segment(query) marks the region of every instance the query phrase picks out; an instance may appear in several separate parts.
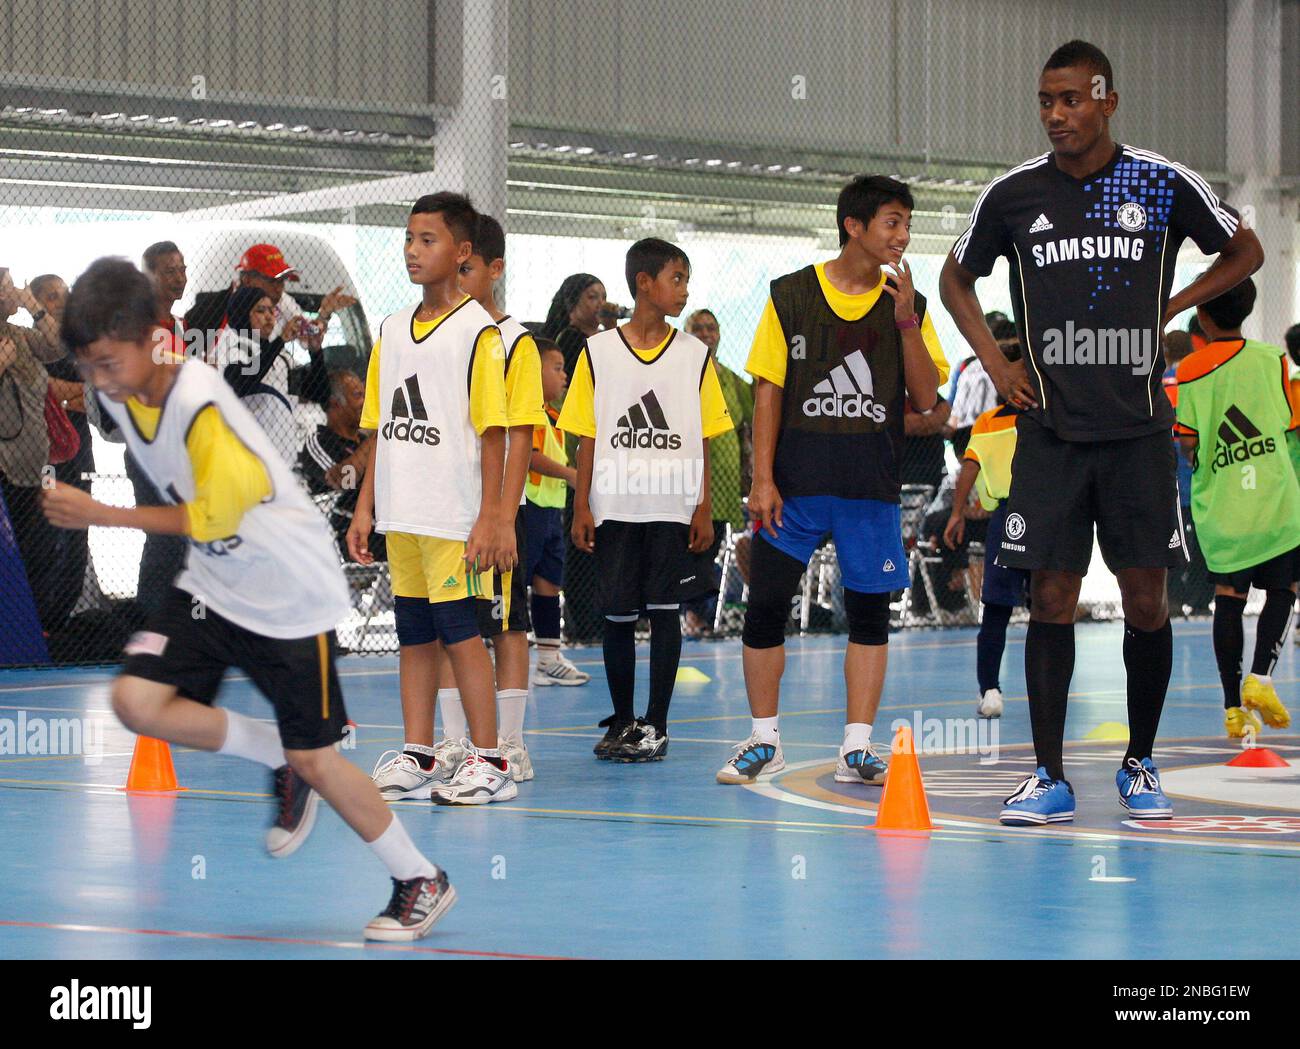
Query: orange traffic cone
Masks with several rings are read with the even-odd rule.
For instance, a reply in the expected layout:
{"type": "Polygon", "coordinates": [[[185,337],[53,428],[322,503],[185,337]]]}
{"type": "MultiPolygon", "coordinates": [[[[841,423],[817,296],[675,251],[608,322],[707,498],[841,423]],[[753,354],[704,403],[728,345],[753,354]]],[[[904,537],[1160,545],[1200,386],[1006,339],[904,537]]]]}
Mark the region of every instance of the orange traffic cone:
{"type": "Polygon", "coordinates": [[[911,729],[905,725],[898,729],[892,748],[892,756],[874,826],[876,830],[907,831],[931,831],[933,828],[911,729]]]}
{"type": "Polygon", "coordinates": [[[168,743],[148,737],[138,736],[135,745],[126,785],[123,789],[129,791],[163,792],[185,790],[178,785],[168,743]]]}
{"type": "Polygon", "coordinates": [[[1289,767],[1289,763],[1282,758],[1275,752],[1267,748],[1259,747],[1252,747],[1244,749],[1238,756],[1225,763],[1227,766],[1253,768],[1282,768],[1289,767]]]}

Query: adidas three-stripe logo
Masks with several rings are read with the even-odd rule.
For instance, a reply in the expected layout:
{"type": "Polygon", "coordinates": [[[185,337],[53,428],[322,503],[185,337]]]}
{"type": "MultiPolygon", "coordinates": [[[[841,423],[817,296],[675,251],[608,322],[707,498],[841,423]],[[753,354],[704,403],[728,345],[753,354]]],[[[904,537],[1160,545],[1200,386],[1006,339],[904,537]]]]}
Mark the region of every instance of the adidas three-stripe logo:
{"type": "Polygon", "coordinates": [[[1044,214],[1040,213],[1037,219],[1031,225],[1028,232],[1032,234],[1052,230],[1054,227],[1044,214]]]}
{"type": "Polygon", "coordinates": [[[406,378],[403,383],[394,389],[391,400],[390,418],[381,431],[384,439],[433,446],[440,444],[440,434],[437,427],[427,424],[428,414],[422,397],[417,374],[406,378]]]}
{"type": "Polygon", "coordinates": [[[1274,437],[1265,437],[1255,424],[1234,404],[1227,409],[1217,431],[1218,440],[1212,465],[1213,472],[1236,463],[1241,463],[1258,456],[1274,453],[1278,446],[1274,437]]]}
{"type": "Polygon", "coordinates": [[[660,404],[653,390],[649,390],[638,401],[633,403],[617,421],[617,429],[611,438],[611,446],[617,448],[649,448],[671,450],[680,449],[682,440],[680,435],[673,433],[660,404]]]}
{"type": "Polygon", "coordinates": [[[810,417],[867,418],[882,424],[886,418],[886,407],[874,401],[874,386],[871,372],[863,352],[858,349],[845,358],[843,363],[832,368],[828,377],[815,385],[813,389],[814,395],[803,402],[803,413],[810,417]]]}

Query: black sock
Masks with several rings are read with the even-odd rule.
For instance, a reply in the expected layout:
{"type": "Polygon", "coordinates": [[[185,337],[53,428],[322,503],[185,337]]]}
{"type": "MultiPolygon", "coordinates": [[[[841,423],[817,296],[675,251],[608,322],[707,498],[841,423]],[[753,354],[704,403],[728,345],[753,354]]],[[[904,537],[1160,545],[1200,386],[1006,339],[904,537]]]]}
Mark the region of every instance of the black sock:
{"type": "Polygon", "coordinates": [[[999,688],[1000,665],[1004,653],[1007,629],[1013,610],[1010,606],[985,603],[983,607],[982,619],[977,639],[977,681],[981,696],[989,690],[999,688]]]}
{"type": "Polygon", "coordinates": [[[531,596],[531,615],[535,638],[558,641],[561,636],[561,623],[560,600],[559,595],[542,595],[534,591],[531,596]]]}
{"type": "Polygon", "coordinates": [[[1151,756],[1172,670],[1173,652],[1171,623],[1167,618],[1163,626],[1154,631],[1139,631],[1126,621],[1123,650],[1126,670],[1130,741],[1125,756],[1125,763],[1130,757],[1140,760],[1151,756]]]}
{"type": "Polygon", "coordinates": [[[499,771],[504,771],[506,767],[505,759],[499,755],[494,757],[480,753],[478,756],[483,760],[493,764],[499,771]]]}
{"type": "Polygon", "coordinates": [[[404,754],[414,759],[419,765],[423,771],[428,772],[433,768],[435,760],[432,754],[426,754],[409,750],[404,750],[404,754]]]}
{"type": "Polygon", "coordinates": [[[635,621],[617,622],[606,619],[604,623],[603,652],[607,679],[616,723],[627,723],[634,720],[635,644],[635,621]]]}
{"type": "Polygon", "coordinates": [[[1224,696],[1224,709],[1240,706],[1241,667],[1244,645],[1243,615],[1247,599],[1216,594],[1212,633],[1214,649],[1224,696]]]}
{"type": "Polygon", "coordinates": [[[1063,760],[1063,742],[1069,687],[1074,667],[1075,649],[1073,624],[1056,624],[1030,620],[1026,637],[1025,654],[1025,671],[1032,731],[1037,761],[1052,779],[1064,779],[1063,760]]]}
{"type": "Polygon", "coordinates": [[[661,734],[665,736],[669,709],[680,659],[682,641],[680,615],[678,609],[651,609],[647,614],[651,629],[650,674],[650,699],[645,719],[661,734]]]}
{"type": "Polygon", "coordinates": [[[1290,590],[1270,589],[1266,593],[1266,601],[1258,619],[1255,647],[1251,673],[1255,675],[1271,675],[1291,624],[1295,600],[1295,596],[1290,590]]]}

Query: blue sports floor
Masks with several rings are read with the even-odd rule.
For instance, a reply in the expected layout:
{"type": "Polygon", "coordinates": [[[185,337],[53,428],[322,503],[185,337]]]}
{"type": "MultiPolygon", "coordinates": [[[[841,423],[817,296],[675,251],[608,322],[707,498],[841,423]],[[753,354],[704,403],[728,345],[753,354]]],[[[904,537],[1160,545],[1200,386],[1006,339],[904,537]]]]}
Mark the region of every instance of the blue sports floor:
{"type": "MultiPolygon", "coordinates": [[[[361,926],[388,901],[388,880],[380,865],[332,812],[323,810],[311,840],[289,860],[273,861],[262,849],[270,802],[264,770],[239,761],[180,749],[173,754],[183,793],[164,797],[123,793],[133,737],[108,717],[102,760],[15,752],[17,719],[95,717],[107,711],[108,670],[0,672],[0,724],[14,722],[0,765],[0,956],[9,958],[650,957],[1295,957],[1300,939],[1300,736],[1267,730],[1260,742],[1293,763],[1291,768],[1260,770],[1224,767],[1241,749],[1223,738],[1221,705],[1208,622],[1177,623],[1174,677],[1156,756],[1179,817],[1171,824],[1125,824],[1112,781],[1124,743],[1086,738],[1098,725],[1126,721],[1120,625],[1081,624],[1068,730],[1067,771],[1080,798],[1074,827],[1005,830],[994,822],[1001,799],[1032,764],[1023,680],[1023,627],[1012,627],[1004,669],[1005,715],[998,724],[998,762],[981,765],[981,753],[921,755],[936,831],[921,837],[879,836],[870,829],[879,788],[834,785],[831,774],[843,723],[841,638],[808,638],[790,642],[781,727],[788,770],[768,787],[717,786],[713,775],[748,728],[738,642],[686,643],[682,660],[712,681],[677,687],[666,762],[636,767],[597,762],[589,754],[609,706],[597,649],[570,653],[594,678],[584,689],[535,689],[530,700],[528,742],[538,773],[512,803],[465,810],[402,802],[395,806],[420,846],[449,872],[460,901],[428,939],[412,945],[365,946],[361,926]]],[[[960,746],[967,721],[974,714],[973,630],[896,634],[877,739],[887,740],[896,717],[916,724],[923,746],[960,746]]],[[[351,757],[368,772],[381,752],[402,744],[395,659],[347,659],[342,666],[347,707],[359,727],[351,757]]],[[[245,680],[229,678],[221,701],[263,718],[270,709],[245,680]]],[[[1298,707],[1296,648],[1289,643],[1275,674],[1284,701],[1298,707]]],[[[647,688],[643,650],[638,707],[647,688]]],[[[993,739],[974,736],[988,757],[993,739]]]]}

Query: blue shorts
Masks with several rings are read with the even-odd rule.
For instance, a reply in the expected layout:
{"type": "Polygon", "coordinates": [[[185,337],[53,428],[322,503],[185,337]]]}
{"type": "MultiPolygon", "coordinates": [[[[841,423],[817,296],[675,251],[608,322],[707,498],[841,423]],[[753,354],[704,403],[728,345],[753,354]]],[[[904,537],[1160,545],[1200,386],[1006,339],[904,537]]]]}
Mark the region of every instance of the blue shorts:
{"type": "Polygon", "coordinates": [[[421,645],[440,640],[444,645],[453,645],[472,637],[479,638],[478,598],[464,598],[442,602],[430,602],[426,598],[394,596],[394,605],[396,630],[400,646],[421,645]]]}
{"type": "Polygon", "coordinates": [[[1008,510],[1008,500],[1004,500],[989,518],[985,552],[985,564],[981,595],[982,603],[1014,607],[1028,605],[1027,596],[1030,574],[1028,570],[1005,567],[995,562],[1001,547],[1008,510]]]}
{"type": "Polygon", "coordinates": [[[906,556],[901,537],[901,510],[899,505],[871,499],[846,499],[830,496],[796,496],[785,500],[776,540],[765,532],[764,537],[776,548],[806,564],[823,538],[829,533],[834,542],[844,588],[862,593],[890,592],[906,588],[909,583],[906,556]]]}
{"type": "Polygon", "coordinates": [[[563,586],[564,553],[563,512],[561,508],[540,507],[528,501],[523,509],[527,535],[526,544],[527,561],[525,582],[531,586],[534,576],[540,576],[558,588],[563,586]]]}

